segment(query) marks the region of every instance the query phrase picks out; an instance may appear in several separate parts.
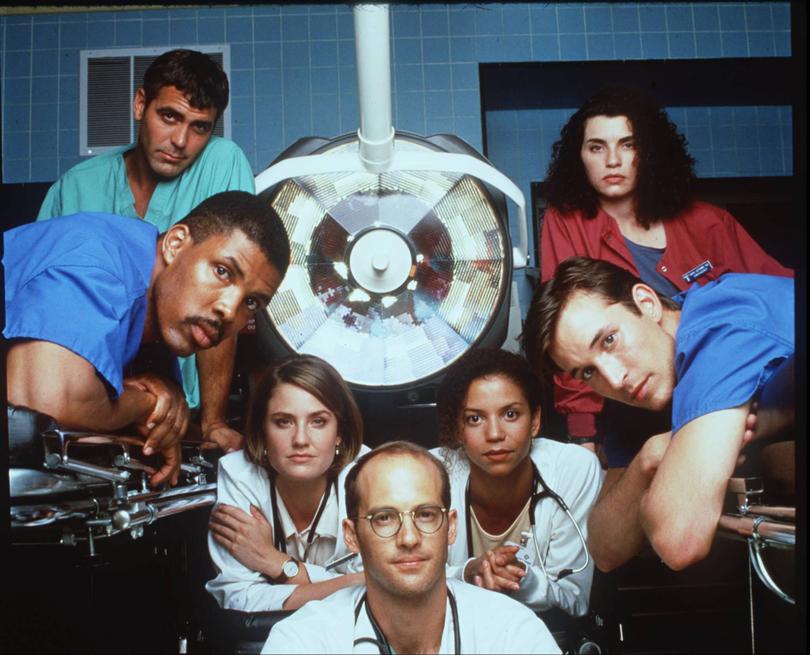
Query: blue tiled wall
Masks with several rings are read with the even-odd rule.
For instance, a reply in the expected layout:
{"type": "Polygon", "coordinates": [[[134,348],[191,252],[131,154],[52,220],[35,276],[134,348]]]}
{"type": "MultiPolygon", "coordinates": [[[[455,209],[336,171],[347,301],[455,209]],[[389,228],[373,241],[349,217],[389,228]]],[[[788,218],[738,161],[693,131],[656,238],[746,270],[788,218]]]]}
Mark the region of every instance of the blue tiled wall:
{"type": "MultiPolygon", "coordinates": [[[[349,5],[269,6],[15,15],[0,17],[0,69],[2,73],[3,182],[51,181],[78,161],[78,51],[85,48],[230,43],[233,135],[258,172],[285,147],[304,135],[332,136],[358,129],[352,14],[349,5]]],[[[453,132],[480,149],[483,145],[477,65],[482,62],[765,56],[790,55],[790,15],[788,3],[561,3],[392,5],[394,115],[396,128],[422,133],[453,132]]],[[[702,174],[790,174],[790,118],[785,109],[760,108],[722,110],[693,108],[675,119],[688,135],[702,174]]],[[[528,192],[528,180],[542,176],[549,147],[567,113],[500,112],[487,115],[490,157],[528,192]]]]}

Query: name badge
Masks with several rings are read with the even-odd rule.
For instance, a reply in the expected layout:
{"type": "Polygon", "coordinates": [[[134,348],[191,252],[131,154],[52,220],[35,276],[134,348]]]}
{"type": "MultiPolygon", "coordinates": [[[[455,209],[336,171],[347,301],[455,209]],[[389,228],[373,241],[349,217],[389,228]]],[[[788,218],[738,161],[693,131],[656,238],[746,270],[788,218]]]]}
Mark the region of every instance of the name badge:
{"type": "Polygon", "coordinates": [[[709,260],[708,259],[685,273],[682,277],[687,283],[691,283],[713,269],[713,266],[709,260]]]}

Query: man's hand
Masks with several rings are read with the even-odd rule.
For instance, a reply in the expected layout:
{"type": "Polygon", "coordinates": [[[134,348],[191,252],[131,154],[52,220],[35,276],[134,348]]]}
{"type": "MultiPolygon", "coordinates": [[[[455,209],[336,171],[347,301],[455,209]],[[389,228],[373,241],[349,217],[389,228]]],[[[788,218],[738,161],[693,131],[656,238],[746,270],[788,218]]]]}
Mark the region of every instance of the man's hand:
{"type": "MultiPolygon", "coordinates": [[[[152,374],[142,374],[124,379],[124,387],[147,392],[155,396],[155,405],[150,415],[143,422],[135,424],[137,431],[147,439],[143,449],[144,455],[150,455],[157,450],[166,450],[171,448],[180,441],[188,429],[190,414],[182,389],[178,385],[152,374]]],[[[179,457],[176,465],[179,467],[179,457]]]]}
{"type": "Polygon", "coordinates": [[[233,452],[242,448],[244,438],[242,434],[230,427],[225,422],[218,422],[203,426],[203,440],[212,445],[209,447],[217,447],[228,453],[233,452]]]}
{"type": "Polygon", "coordinates": [[[639,455],[642,471],[647,476],[648,480],[652,480],[672,440],[672,431],[651,436],[643,445],[639,455]]]}
{"type": "Polygon", "coordinates": [[[266,517],[257,507],[251,505],[249,515],[239,508],[220,502],[214,509],[209,520],[209,525],[213,538],[244,566],[274,578],[280,575],[282,566],[287,557],[276,549],[273,544],[273,529],[266,517]]]}
{"type": "Polygon", "coordinates": [[[505,592],[517,591],[520,585],[520,581],[526,574],[524,568],[518,564],[515,555],[519,548],[515,546],[501,546],[488,551],[483,555],[469,562],[464,571],[465,581],[490,590],[505,592]]]}
{"type": "Polygon", "coordinates": [[[757,433],[758,421],[757,415],[758,409],[758,401],[752,401],[745,423],[745,430],[743,436],[742,446],[743,448],[753,441],[757,433]]]}
{"type": "Polygon", "coordinates": [[[176,485],[178,480],[182,456],[180,443],[178,442],[161,451],[163,458],[163,464],[159,470],[150,477],[150,484],[155,487],[168,480],[169,484],[172,486],[176,485]]]}

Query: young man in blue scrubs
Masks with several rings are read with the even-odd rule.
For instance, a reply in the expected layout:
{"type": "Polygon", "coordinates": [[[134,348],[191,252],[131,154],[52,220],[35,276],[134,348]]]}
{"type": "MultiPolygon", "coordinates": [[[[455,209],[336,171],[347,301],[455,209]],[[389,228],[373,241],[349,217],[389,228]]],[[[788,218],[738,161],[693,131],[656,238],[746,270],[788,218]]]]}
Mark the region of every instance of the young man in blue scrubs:
{"type": "MultiPolygon", "coordinates": [[[[599,568],[610,569],[623,563],[641,549],[645,536],[667,565],[679,570],[705,557],[711,547],[728,482],[742,447],[751,436],[750,412],[760,390],[782,361],[794,354],[794,286],[791,278],[749,274],[727,274],[701,287],[696,284],[670,301],[620,267],[600,260],[579,257],[567,259],[535,295],[524,329],[524,344],[530,361],[547,375],[564,370],[608,398],[658,412],[672,406],[671,432],[650,437],[625,466],[609,467],[603,489],[589,519],[589,546],[599,568]]],[[[769,432],[769,425],[757,425],[757,436],[769,432]]]]}
{"type": "MultiPolygon", "coordinates": [[[[137,143],[116,148],[76,165],[52,185],[40,209],[38,220],[90,211],[140,218],[164,232],[206,198],[225,190],[255,191],[253,174],[245,155],[235,143],[212,135],[214,127],[228,104],[229,87],[227,77],[217,63],[203,53],[189,50],[173,50],[160,55],[146,70],[142,87],[137,90],[133,104],[133,118],[140,122],[137,143]]],[[[225,418],[236,344],[235,337],[202,354],[180,359],[187,401],[192,408],[201,405],[201,420],[204,438],[230,450],[241,446],[241,435],[226,426],[225,418]]]]}
{"type": "Polygon", "coordinates": [[[161,450],[166,461],[150,482],[176,481],[179,470],[179,442],[188,428],[189,410],[182,390],[174,381],[152,373],[127,375],[124,370],[143,346],[154,345],[181,356],[210,349],[233,336],[269,302],[281,282],[289,261],[289,243],[281,219],[267,203],[248,192],[230,191],[212,196],[161,235],[154,226],[136,219],[100,213],[81,213],[55,220],[24,225],[4,233],[5,307],[6,324],[3,334],[9,341],[6,362],[8,403],[51,415],[63,428],[108,432],[131,426],[146,439],[144,453],[161,450]]]}

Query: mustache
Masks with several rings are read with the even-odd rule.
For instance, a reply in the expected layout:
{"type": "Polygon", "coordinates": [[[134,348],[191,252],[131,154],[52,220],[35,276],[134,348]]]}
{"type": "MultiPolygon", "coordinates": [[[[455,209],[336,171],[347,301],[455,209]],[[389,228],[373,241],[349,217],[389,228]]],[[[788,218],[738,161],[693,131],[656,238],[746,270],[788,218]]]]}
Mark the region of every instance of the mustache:
{"type": "Polygon", "coordinates": [[[192,316],[184,319],[182,324],[195,324],[201,327],[204,325],[214,330],[216,334],[213,340],[214,345],[218,344],[223,338],[224,328],[223,324],[219,321],[199,316],[192,316]]]}

